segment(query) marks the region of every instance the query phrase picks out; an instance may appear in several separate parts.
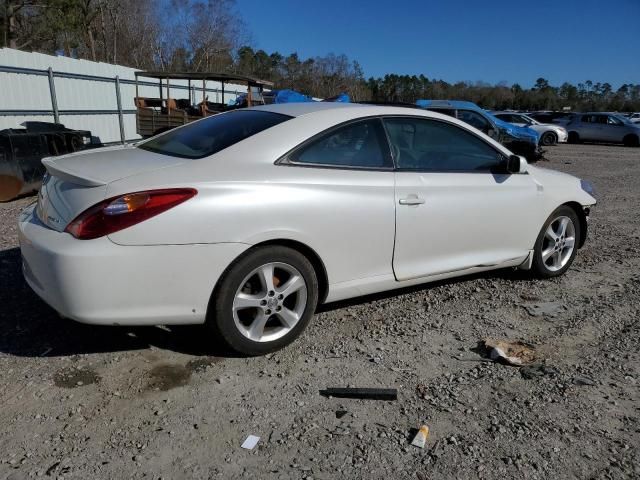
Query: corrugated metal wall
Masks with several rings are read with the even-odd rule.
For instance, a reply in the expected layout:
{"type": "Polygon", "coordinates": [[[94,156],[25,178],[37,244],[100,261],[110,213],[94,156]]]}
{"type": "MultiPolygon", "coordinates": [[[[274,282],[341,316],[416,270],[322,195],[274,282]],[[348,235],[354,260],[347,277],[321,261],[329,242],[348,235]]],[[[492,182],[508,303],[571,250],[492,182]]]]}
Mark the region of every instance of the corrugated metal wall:
{"type": "MultiPolygon", "coordinates": [[[[60,122],[70,128],[89,130],[104,143],[120,141],[120,130],[118,116],[115,77],[119,76],[120,80],[135,80],[134,69],[122,66],[21,51],[4,48],[0,50],[0,67],[22,68],[44,70],[51,68],[53,72],[57,106],[60,111],[99,110],[113,111],[115,113],[89,114],[60,114],[60,122]],[[54,72],[58,72],[110,78],[114,81],[98,81],[82,79],[56,77],[54,72]]],[[[0,72],[0,130],[6,128],[18,128],[22,122],[29,120],[53,121],[53,116],[32,113],[7,115],[1,112],[10,110],[53,111],[48,76],[35,74],[0,72]]],[[[120,83],[125,138],[129,140],[140,138],[136,133],[134,108],[135,86],[127,83],[120,83]]],[[[220,92],[221,86],[218,82],[208,81],[207,85],[209,101],[222,102],[220,92]]],[[[247,89],[242,85],[225,84],[225,103],[247,89]]],[[[189,98],[188,90],[173,89],[174,85],[188,86],[186,81],[171,81],[172,98],[189,98]]],[[[140,96],[156,97],[160,94],[157,86],[140,86],[139,92],[140,96]]],[[[194,81],[197,102],[201,100],[201,83],[194,81]]],[[[157,81],[141,77],[141,81],[157,83],[157,81]]]]}

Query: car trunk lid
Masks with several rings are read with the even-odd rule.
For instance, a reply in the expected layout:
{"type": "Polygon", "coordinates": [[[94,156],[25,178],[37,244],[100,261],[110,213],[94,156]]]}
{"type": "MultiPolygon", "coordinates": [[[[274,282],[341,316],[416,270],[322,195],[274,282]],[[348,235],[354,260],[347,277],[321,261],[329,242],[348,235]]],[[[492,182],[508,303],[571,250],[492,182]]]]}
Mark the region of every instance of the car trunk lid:
{"type": "Polygon", "coordinates": [[[39,219],[47,226],[57,231],[63,231],[69,223],[80,213],[95,204],[105,199],[108,184],[123,178],[141,174],[183,163],[184,159],[154,153],[138,149],[132,146],[120,146],[43,159],[47,172],[38,196],[37,213],[39,219]]]}

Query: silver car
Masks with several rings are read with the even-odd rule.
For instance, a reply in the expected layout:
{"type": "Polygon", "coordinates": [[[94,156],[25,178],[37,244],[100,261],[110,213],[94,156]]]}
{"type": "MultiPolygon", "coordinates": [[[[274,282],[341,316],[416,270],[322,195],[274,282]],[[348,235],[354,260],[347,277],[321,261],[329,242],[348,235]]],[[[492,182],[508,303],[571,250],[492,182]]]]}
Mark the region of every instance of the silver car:
{"type": "Polygon", "coordinates": [[[542,123],[532,118],[525,114],[514,112],[493,112],[493,115],[502,120],[521,127],[527,127],[532,129],[538,133],[540,137],[539,144],[546,146],[554,145],[558,143],[563,143],[567,142],[568,134],[567,130],[561,126],[552,124],[548,124],[542,123]]]}
{"type": "Polygon", "coordinates": [[[632,123],[629,119],[619,114],[603,112],[588,112],[574,115],[572,119],[567,125],[569,143],[577,143],[583,141],[614,143],[622,143],[628,146],[640,146],[640,125],[632,123]]]}

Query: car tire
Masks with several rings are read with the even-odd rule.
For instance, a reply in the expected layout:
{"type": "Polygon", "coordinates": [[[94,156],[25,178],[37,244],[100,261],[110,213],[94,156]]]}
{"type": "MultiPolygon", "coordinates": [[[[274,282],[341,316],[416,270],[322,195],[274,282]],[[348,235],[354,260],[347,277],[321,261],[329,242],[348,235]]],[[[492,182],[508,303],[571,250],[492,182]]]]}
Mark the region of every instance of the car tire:
{"type": "Polygon", "coordinates": [[[578,133],[576,132],[569,132],[568,137],[568,143],[573,144],[575,144],[580,143],[580,138],[578,133]]]}
{"type": "Polygon", "coordinates": [[[238,353],[250,356],[261,355],[278,350],[294,341],[304,330],[314,314],[318,301],[319,286],[316,274],[310,261],[298,251],[284,246],[264,246],[253,249],[232,264],[222,276],[212,296],[208,310],[207,327],[230,348],[238,353]]]}
{"type": "Polygon", "coordinates": [[[545,132],[542,136],[540,140],[540,144],[544,146],[551,146],[556,144],[557,142],[557,137],[555,133],[551,132],[545,132]]]}
{"type": "Polygon", "coordinates": [[[574,261],[578,248],[581,232],[579,220],[575,210],[563,204],[552,213],[544,224],[539,234],[534,247],[532,270],[535,276],[542,278],[552,278],[564,274],[574,261]]]}
{"type": "Polygon", "coordinates": [[[623,140],[623,144],[626,146],[632,147],[636,147],[640,146],[640,140],[638,136],[636,135],[631,134],[626,136],[625,136],[623,140]]]}

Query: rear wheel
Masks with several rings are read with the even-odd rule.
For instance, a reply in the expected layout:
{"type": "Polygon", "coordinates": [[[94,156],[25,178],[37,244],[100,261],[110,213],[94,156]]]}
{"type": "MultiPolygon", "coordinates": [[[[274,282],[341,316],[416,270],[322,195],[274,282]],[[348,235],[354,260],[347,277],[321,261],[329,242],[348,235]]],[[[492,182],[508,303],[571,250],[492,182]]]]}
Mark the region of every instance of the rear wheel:
{"type": "Polygon", "coordinates": [[[580,138],[578,133],[576,132],[569,132],[568,137],[568,143],[575,144],[579,143],[580,142],[580,138]]]}
{"type": "Polygon", "coordinates": [[[296,250],[280,246],[267,246],[257,248],[231,266],[221,279],[218,287],[212,298],[207,323],[213,333],[223,339],[226,344],[234,350],[244,355],[261,355],[277,350],[289,344],[302,333],[313,315],[318,301],[318,282],[312,265],[307,258],[296,250]]]}
{"type": "Polygon", "coordinates": [[[577,251],[577,246],[581,234],[580,223],[575,211],[567,206],[561,206],[555,210],[547,220],[540,232],[535,244],[532,270],[538,276],[544,278],[555,277],[564,274],[573,262],[577,251]]]}
{"type": "Polygon", "coordinates": [[[555,145],[557,142],[557,136],[552,132],[545,132],[542,136],[540,142],[542,145],[547,146],[555,145]]]}

